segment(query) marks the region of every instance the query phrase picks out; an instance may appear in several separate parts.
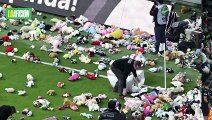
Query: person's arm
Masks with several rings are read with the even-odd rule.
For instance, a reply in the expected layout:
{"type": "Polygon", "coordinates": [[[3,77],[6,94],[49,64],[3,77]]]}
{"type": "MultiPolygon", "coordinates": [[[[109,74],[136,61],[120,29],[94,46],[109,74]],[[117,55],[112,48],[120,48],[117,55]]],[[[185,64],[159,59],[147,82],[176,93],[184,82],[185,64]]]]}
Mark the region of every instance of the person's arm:
{"type": "Polygon", "coordinates": [[[154,4],[151,9],[150,11],[150,15],[153,16],[157,15],[156,14],[156,5],[154,4]]]}

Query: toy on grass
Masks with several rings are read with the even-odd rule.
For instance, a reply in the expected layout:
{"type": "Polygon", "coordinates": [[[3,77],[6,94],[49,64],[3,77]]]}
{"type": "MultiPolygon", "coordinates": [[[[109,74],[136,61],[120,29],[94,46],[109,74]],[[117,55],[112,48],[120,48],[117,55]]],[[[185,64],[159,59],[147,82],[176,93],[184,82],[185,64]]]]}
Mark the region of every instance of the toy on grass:
{"type": "Polygon", "coordinates": [[[37,99],[43,99],[43,97],[41,96],[37,96],[37,99]]]}
{"type": "Polygon", "coordinates": [[[80,116],[87,117],[85,118],[92,119],[93,118],[92,114],[84,113],[80,113],[80,116]]]}
{"type": "Polygon", "coordinates": [[[148,69],[148,71],[153,72],[153,73],[161,71],[163,69],[162,66],[158,66],[160,67],[153,67],[148,69]]]}
{"type": "Polygon", "coordinates": [[[83,69],[82,69],[79,71],[79,75],[85,76],[87,74],[87,70],[83,69]]]}
{"type": "Polygon", "coordinates": [[[95,97],[94,97],[90,99],[87,99],[85,104],[89,109],[89,111],[99,111],[100,108],[99,105],[98,105],[95,97]]]}
{"type": "Polygon", "coordinates": [[[4,43],[3,41],[3,46],[7,47],[5,46],[11,46],[11,42],[9,42],[5,41],[4,43]]]}
{"type": "Polygon", "coordinates": [[[33,115],[32,113],[33,112],[28,109],[29,108],[24,108],[22,111],[22,114],[27,115],[29,117],[33,115]]]}
{"type": "Polygon", "coordinates": [[[48,90],[46,94],[50,96],[52,96],[56,94],[55,91],[56,90],[48,90]]]}
{"type": "Polygon", "coordinates": [[[13,48],[14,50],[13,46],[7,46],[5,49],[6,54],[8,55],[8,53],[13,53],[13,48]]]}
{"type": "Polygon", "coordinates": [[[72,110],[76,111],[77,109],[78,111],[78,108],[75,103],[74,103],[70,100],[67,98],[65,98],[63,104],[64,107],[69,108],[72,110]]]}
{"type": "Polygon", "coordinates": [[[77,104],[76,105],[80,106],[85,104],[86,102],[86,98],[85,94],[80,94],[82,95],[76,96],[73,98],[73,102],[77,104]]]}
{"type": "Polygon", "coordinates": [[[73,64],[76,64],[77,62],[77,60],[76,59],[72,59],[69,61],[73,64]]]}
{"type": "Polygon", "coordinates": [[[55,52],[50,52],[49,55],[50,58],[54,58],[58,56],[59,55],[55,52]]]}
{"type": "Polygon", "coordinates": [[[64,54],[63,57],[65,59],[70,59],[73,55],[66,53],[68,54],[64,54]]]}
{"type": "Polygon", "coordinates": [[[68,78],[69,81],[73,81],[81,79],[80,78],[79,73],[74,73],[74,71],[72,71],[72,75],[68,78]]]}
{"type": "Polygon", "coordinates": [[[99,61],[98,70],[105,70],[106,69],[106,65],[104,63],[100,63],[99,61]]]}
{"type": "Polygon", "coordinates": [[[41,109],[45,109],[49,108],[50,102],[46,99],[40,99],[33,101],[33,106],[41,109]]]}
{"type": "Polygon", "coordinates": [[[62,82],[58,82],[57,85],[57,87],[62,88],[65,84],[62,82]]]}
{"type": "Polygon", "coordinates": [[[87,55],[86,57],[83,53],[79,58],[80,61],[85,63],[87,63],[85,64],[90,63],[91,59],[90,60],[87,55]]]}
{"type": "Polygon", "coordinates": [[[34,81],[34,77],[30,74],[26,74],[28,75],[26,77],[28,81],[34,81]]]}
{"type": "Polygon", "coordinates": [[[30,87],[30,89],[33,85],[34,87],[34,81],[32,80],[28,80],[26,83],[26,87],[30,87]]]}
{"type": "Polygon", "coordinates": [[[18,90],[18,95],[20,96],[24,96],[26,93],[26,91],[24,90],[18,90]]]}
{"type": "Polygon", "coordinates": [[[60,61],[61,60],[57,57],[55,57],[53,62],[52,65],[54,66],[58,66],[60,61]]]}
{"type": "Polygon", "coordinates": [[[88,73],[87,71],[86,77],[91,80],[95,80],[96,79],[98,75],[98,71],[93,73],[88,73]]]}
{"type": "Polygon", "coordinates": [[[71,96],[71,93],[67,92],[65,93],[64,94],[63,92],[62,97],[67,97],[71,96]]]}
{"type": "Polygon", "coordinates": [[[114,29],[116,30],[110,34],[113,38],[118,39],[120,39],[123,35],[123,31],[121,29],[117,28],[118,29],[114,29]]]}
{"type": "Polygon", "coordinates": [[[16,59],[12,59],[11,61],[12,63],[16,63],[18,61],[16,59]]]}
{"type": "Polygon", "coordinates": [[[11,93],[15,92],[15,89],[13,88],[5,88],[6,92],[11,93]]]}

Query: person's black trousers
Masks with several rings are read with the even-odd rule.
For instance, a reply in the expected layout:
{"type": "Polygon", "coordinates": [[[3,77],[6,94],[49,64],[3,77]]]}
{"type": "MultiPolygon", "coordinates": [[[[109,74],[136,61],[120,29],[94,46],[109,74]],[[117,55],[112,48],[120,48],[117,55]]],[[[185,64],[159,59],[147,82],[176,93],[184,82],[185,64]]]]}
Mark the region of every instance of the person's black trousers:
{"type": "Polygon", "coordinates": [[[155,42],[156,53],[160,52],[159,51],[160,42],[161,43],[165,43],[165,32],[166,26],[165,25],[163,26],[155,26],[154,31],[155,31],[156,43],[155,42]]]}
{"type": "Polygon", "coordinates": [[[118,91],[119,95],[123,95],[123,89],[126,88],[126,79],[124,79],[124,75],[122,71],[116,68],[112,65],[111,68],[112,72],[114,73],[118,80],[115,85],[114,88],[115,91],[119,90],[118,91]]]}

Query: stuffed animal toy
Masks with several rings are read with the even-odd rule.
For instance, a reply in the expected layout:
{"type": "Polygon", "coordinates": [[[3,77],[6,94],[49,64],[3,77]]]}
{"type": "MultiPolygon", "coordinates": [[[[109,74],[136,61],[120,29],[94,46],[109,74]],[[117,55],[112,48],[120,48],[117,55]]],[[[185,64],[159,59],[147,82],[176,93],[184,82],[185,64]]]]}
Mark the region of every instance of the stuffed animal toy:
{"type": "Polygon", "coordinates": [[[25,26],[21,27],[20,31],[24,33],[29,33],[27,32],[31,31],[35,30],[35,27],[33,26],[25,26]]]}
{"type": "Polygon", "coordinates": [[[169,91],[164,91],[163,93],[158,95],[158,99],[159,99],[164,102],[169,102],[173,101],[171,97],[171,92],[169,91]]]}
{"type": "Polygon", "coordinates": [[[123,31],[121,29],[117,28],[118,29],[114,29],[116,30],[110,34],[113,38],[118,39],[120,39],[123,35],[123,31]]]}
{"type": "Polygon", "coordinates": [[[30,87],[30,89],[33,85],[34,87],[34,81],[32,80],[28,80],[26,83],[26,87],[30,87]]]}
{"type": "Polygon", "coordinates": [[[65,84],[62,82],[58,82],[57,85],[57,87],[62,88],[65,84]]]}
{"type": "Polygon", "coordinates": [[[64,54],[63,57],[65,59],[69,59],[73,56],[70,54],[64,54]]]}
{"type": "Polygon", "coordinates": [[[146,103],[147,104],[144,104],[143,108],[144,106],[144,112],[143,113],[145,117],[150,115],[152,112],[150,104],[146,103]]]}
{"type": "Polygon", "coordinates": [[[24,108],[22,111],[22,114],[29,116],[28,117],[32,116],[32,110],[31,112],[28,108],[24,108]]]}
{"type": "Polygon", "coordinates": [[[54,66],[58,66],[59,65],[60,59],[57,57],[55,57],[52,64],[54,66]]]}
{"type": "Polygon", "coordinates": [[[7,46],[5,49],[6,54],[8,55],[8,53],[13,53],[13,48],[14,50],[13,46],[7,46]]]}
{"type": "Polygon", "coordinates": [[[188,12],[188,8],[185,6],[181,6],[181,13],[182,13],[184,14],[188,12]]]}
{"type": "Polygon", "coordinates": [[[56,95],[55,94],[55,90],[48,90],[46,94],[50,96],[56,95]]]}
{"type": "Polygon", "coordinates": [[[146,65],[155,66],[156,64],[156,60],[158,59],[147,59],[145,63],[146,65]]]}
{"type": "Polygon", "coordinates": [[[153,73],[161,71],[163,69],[162,66],[157,67],[149,68],[148,71],[153,72],[153,73]]]}
{"type": "Polygon", "coordinates": [[[67,92],[65,93],[64,94],[63,92],[62,97],[67,97],[71,96],[71,93],[67,92]]]}
{"type": "Polygon", "coordinates": [[[98,104],[97,103],[96,99],[94,98],[90,99],[86,100],[86,101],[85,105],[88,106],[90,112],[91,111],[99,111],[100,108],[98,104]]]}
{"type": "Polygon", "coordinates": [[[6,23],[5,22],[1,22],[0,24],[0,28],[1,27],[6,30],[8,29],[8,27],[6,23]]]}
{"type": "Polygon", "coordinates": [[[166,50],[165,53],[165,58],[167,61],[172,60],[174,59],[173,55],[171,51],[166,50]]]}
{"type": "Polygon", "coordinates": [[[89,20],[85,17],[86,16],[80,15],[79,17],[75,19],[75,22],[77,22],[81,24],[82,25],[89,20]]]}
{"type": "Polygon", "coordinates": [[[48,46],[44,45],[42,46],[41,46],[40,50],[43,51],[48,51],[47,47],[48,46]]]}
{"type": "Polygon", "coordinates": [[[30,74],[26,74],[28,75],[26,77],[28,81],[34,81],[34,77],[30,74]]]}
{"type": "Polygon", "coordinates": [[[8,116],[12,116],[15,112],[16,114],[16,108],[13,106],[6,105],[2,105],[1,107],[0,105],[0,117],[2,120],[6,120],[10,117],[8,116]]]}
{"type": "Polygon", "coordinates": [[[69,26],[71,27],[63,26],[62,29],[62,34],[69,34],[73,32],[74,31],[73,27],[69,26]]]}
{"type": "Polygon", "coordinates": [[[185,82],[186,74],[186,72],[182,73],[183,72],[179,72],[172,80],[173,81],[179,81],[183,83],[185,82]]]}
{"type": "Polygon", "coordinates": [[[58,56],[58,54],[54,52],[50,52],[49,55],[50,58],[54,58],[58,56]]]}
{"type": "Polygon", "coordinates": [[[4,43],[3,41],[3,46],[8,47],[6,46],[11,46],[11,42],[9,42],[5,41],[4,43]]]}
{"type": "Polygon", "coordinates": [[[99,63],[98,68],[98,70],[105,70],[106,69],[106,65],[103,63],[99,63]]]}
{"type": "Polygon", "coordinates": [[[140,108],[133,112],[132,111],[132,116],[134,120],[140,120],[142,118],[144,109],[142,108],[144,107],[140,107],[140,108]]]}
{"type": "Polygon", "coordinates": [[[58,120],[57,117],[53,116],[54,117],[50,117],[43,119],[46,120],[58,120]]]}
{"type": "Polygon", "coordinates": [[[63,104],[64,107],[69,108],[75,111],[79,109],[78,108],[75,104],[76,103],[74,103],[70,100],[67,98],[65,98],[63,104]]]}
{"type": "Polygon", "coordinates": [[[30,38],[30,34],[28,33],[22,33],[21,36],[22,39],[28,40],[30,38]]]}
{"type": "Polygon", "coordinates": [[[26,93],[26,91],[24,90],[18,90],[18,95],[21,96],[25,95],[26,93]]]}
{"type": "Polygon", "coordinates": [[[80,94],[82,95],[76,96],[73,98],[73,102],[77,104],[79,106],[84,105],[86,102],[86,96],[84,94],[80,94]]]}
{"type": "Polygon", "coordinates": [[[92,119],[93,118],[92,114],[84,113],[80,113],[80,116],[87,117],[85,118],[92,119]]]}
{"type": "Polygon", "coordinates": [[[34,101],[33,102],[33,106],[36,107],[43,109],[45,109],[49,108],[50,102],[46,99],[39,99],[34,101]]]}
{"type": "Polygon", "coordinates": [[[11,93],[15,92],[15,89],[13,88],[5,88],[6,92],[11,93]]]}
{"type": "Polygon", "coordinates": [[[87,63],[85,64],[90,63],[91,59],[88,58],[88,56],[86,56],[83,54],[81,54],[81,56],[79,58],[80,61],[85,63],[87,63]]]}
{"type": "Polygon", "coordinates": [[[79,72],[79,75],[84,76],[87,74],[87,70],[83,69],[82,68],[79,72]]]}
{"type": "Polygon", "coordinates": [[[72,70],[72,75],[67,79],[70,81],[75,81],[80,79],[79,73],[73,73],[73,72],[72,70]]]}
{"type": "Polygon", "coordinates": [[[170,83],[176,87],[179,86],[183,86],[184,84],[182,82],[178,81],[173,81],[170,83]]]}

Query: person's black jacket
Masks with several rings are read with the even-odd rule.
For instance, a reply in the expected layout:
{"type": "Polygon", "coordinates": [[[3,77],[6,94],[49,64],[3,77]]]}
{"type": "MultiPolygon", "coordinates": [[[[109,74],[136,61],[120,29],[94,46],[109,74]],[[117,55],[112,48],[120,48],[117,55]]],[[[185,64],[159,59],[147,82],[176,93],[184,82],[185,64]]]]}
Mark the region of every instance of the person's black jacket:
{"type": "Polygon", "coordinates": [[[114,67],[117,69],[120,69],[118,70],[122,71],[123,75],[124,75],[123,79],[127,79],[128,75],[132,72],[135,78],[136,76],[137,78],[137,74],[135,69],[134,68],[134,64],[135,60],[128,58],[124,58],[126,59],[119,59],[113,62],[112,65],[114,67]]]}
{"type": "Polygon", "coordinates": [[[153,22],[155,22],[155,26],[157,27],[158,26],[165,26],[167,25],[162,25],[158,24],[157,20],[158,8],[156,6],[156,2],[152,7],[150,11],[150,15],[153,16],[153,22]]]}
{"type": "Polygon", "coordinates": [[[125,117],[124,113],[120,113],[118,110],[114,109],[107,109],[103,111],[104,112],[100,114],[99,120],[126,120],[126,115],[125,117]]]}
{"type": "Polygon", "coordinates": [[[0,120],[7,120],[9,116],[11,116],[14,112],[15,114],[16,110],[14,106],[12,106],[4,105],[0,107],[0,120]]]}

